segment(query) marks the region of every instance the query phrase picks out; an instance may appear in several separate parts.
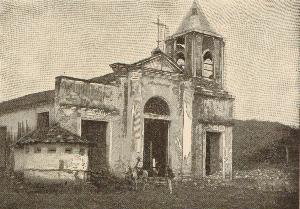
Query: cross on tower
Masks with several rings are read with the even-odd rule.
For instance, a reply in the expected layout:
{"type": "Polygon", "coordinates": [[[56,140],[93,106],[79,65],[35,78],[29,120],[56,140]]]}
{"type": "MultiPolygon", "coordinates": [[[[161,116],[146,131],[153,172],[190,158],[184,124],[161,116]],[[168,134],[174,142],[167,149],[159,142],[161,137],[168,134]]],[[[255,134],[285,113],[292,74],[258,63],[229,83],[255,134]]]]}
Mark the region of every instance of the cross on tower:
{"type": "MultiPolygon", "coordinates": [[[[160,22],[159,15],[157,18],[157,22],[152,22],[152,23],[157,25],[157,42],[156,40],[157,44],[157,48],[159,48],[159,46],[160,42],[163,42],[161,41],[160,40],[160,27],[164,27],[163,28],[167,29],[167,26],[164,24],[160,22]]],[[[165,32],[164,35],[165,36],[165,32]]],[[[165,37],[163,38],[165,39],[165,37]]]]}

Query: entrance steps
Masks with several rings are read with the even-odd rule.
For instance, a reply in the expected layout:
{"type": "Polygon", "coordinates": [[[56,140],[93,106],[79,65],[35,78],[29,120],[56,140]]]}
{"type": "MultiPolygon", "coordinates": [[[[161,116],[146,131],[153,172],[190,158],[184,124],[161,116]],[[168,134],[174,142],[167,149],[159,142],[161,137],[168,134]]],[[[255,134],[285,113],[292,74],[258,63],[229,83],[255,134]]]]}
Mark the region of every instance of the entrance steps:
{"type": "Polygon", "coordinates": [[[150,184],[159,185],[167,185],[167,181],[166,177],[149,177],[148,179],[148,183],[150,184]]]}

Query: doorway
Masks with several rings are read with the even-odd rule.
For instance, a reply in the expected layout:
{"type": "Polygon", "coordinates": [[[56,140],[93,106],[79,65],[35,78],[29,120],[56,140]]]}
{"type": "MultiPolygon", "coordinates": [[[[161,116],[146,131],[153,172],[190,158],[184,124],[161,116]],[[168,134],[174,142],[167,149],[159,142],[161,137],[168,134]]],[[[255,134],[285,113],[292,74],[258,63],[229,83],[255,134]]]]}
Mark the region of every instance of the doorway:
{"type": "Polygon", "coordinates": [[[205,163],[206,175],[211,175],[219,172],[220,170],[221,172],[222,162],[222,157],[220,153],[221,152],[220,139],[221,133],[215,132],[206,132],[206,156],[205,163]]]}
{"type": "Polygon", "coordinates": [[[157,176],[164,176],[166,168],[168,161],[168,135],[169,121],[165,120],[155,119],[145,119],[144,122],[144,161],[143,163],[146,170],[148,170],[150,176],[153,176],[153,169],[156,169],[158,172],[157,176]]]}
{"type": "Polygon", "coordinates": [[[82,120],[81,125],[82,136],[86,138],[89,142],[94,143],[89,147],[88,158],[88,169],[91,171],[96,172],[100,172],[106,169],[107,169],[108,164],[107,155],[106,132],[107,126],[107,122],[102,121],[82,120]]]}

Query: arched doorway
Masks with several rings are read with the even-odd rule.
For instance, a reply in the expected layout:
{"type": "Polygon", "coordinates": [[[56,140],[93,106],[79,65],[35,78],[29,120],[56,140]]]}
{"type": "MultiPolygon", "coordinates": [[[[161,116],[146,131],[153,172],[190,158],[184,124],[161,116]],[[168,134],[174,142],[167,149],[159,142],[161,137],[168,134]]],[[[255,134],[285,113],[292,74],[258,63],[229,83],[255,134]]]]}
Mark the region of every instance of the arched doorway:
{"type": "Polygon", "coordinates": [[[162,99],[158,97],[151,97],[146,103],[144,107],[144,162],[143,162],[145,169],[149,170],[149,176],[154,175],[153,171],[155,168],[158,172],[158,176],[164,176],[166,168],[168,161],[168,138],[169,120],[168,120],[170,113],[169,107],[167,103],[162,99]]]}

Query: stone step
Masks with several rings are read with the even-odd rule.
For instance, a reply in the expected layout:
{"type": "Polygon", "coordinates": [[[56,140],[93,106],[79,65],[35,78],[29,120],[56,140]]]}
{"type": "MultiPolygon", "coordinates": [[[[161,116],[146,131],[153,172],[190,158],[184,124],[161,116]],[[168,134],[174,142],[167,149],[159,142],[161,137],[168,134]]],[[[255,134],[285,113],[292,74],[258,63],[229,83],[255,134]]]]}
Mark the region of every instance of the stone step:
{"type": "Polygon", "coordinates": [[[148,177],[148,180],[151,181],[166,181],[166,177],[148,177]]]}
{"type": "Polygon", "coordinates": [[[148,178],[148,182],[149,184],[162,185],[166,185],[167,183],[166,178],[164,177],[150,177],[148,178]]]}

